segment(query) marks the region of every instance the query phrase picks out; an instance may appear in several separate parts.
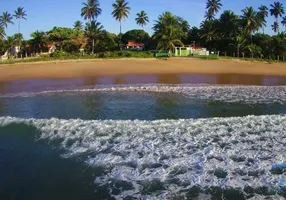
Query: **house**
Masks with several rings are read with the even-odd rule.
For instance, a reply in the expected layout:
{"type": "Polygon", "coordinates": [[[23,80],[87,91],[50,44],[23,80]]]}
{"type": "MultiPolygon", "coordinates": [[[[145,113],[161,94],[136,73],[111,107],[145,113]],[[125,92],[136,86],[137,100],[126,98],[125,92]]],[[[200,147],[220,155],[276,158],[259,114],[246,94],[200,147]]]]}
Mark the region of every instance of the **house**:
{"type": "Polygon", "coordinates": [[[1,61],[6,60],[11,56],[13,57],[13,56],[17,55],[20,51],[20,46],[13,46],[9,48],[3,55],[1,53],[0,59],[1,57],[1,61]]]}
{"type": "Polygon", "coordinates": [[[139,43],[132,40],[129,40],[127,44],[121,44],[121,49],[132,50],[143,50],[145,45],[143,44],[145,43],[139,43]]]}
{"type": "Polygon", "coordinates": [[[8,59],[8,51],[6,51],[1,57],[0,55],[1,61],[3,61],[8,59]]]}
{"type": "Polygon", "coordinates": [[[38,54],[37,51],[38,51],[42,52],[40,54],[43,55],[47,55],[52,53],[56,51],[56,49],[57,49],[55,44],[45,44],[41,50],[40,49],[39,50],[40,46],[36,49],[36,47],[34,47],[34,48],[29,45],[26,45],[25,52],[29,54],[36,53],[38,54]]]}
{"type": "Polygon", "coordinates": [[[209,54],[209,50],[208,52],[206,48],[202,48],[198,46],[196,46],[193,44],[191,45],[185,45],[182,47],[175,47],[174,52],[174,56],[190,56],[194,54],[197,54],[202,56],[203,55],[208,56],[209,54]]]}
{"type": "Polygon", "coordinates": [[[48,50],[49,55],[50,54],[56,51],[56,46],[53,44],[47,44],[46,47],[48,50]]]}
{"type": "Polygon", "coordinates": [[[41,54],[43,55],[50,54],[56,51],[56,45],[54,44],[45,44],[43,47],[41,54]]]}
{"type": "Polygon", "coordinates": [[[192,47],[188,46],[183,46],[185,47],[175,47],[174,55],[177,56],[189,56],[193,54],[194,50],[192,47]]]}

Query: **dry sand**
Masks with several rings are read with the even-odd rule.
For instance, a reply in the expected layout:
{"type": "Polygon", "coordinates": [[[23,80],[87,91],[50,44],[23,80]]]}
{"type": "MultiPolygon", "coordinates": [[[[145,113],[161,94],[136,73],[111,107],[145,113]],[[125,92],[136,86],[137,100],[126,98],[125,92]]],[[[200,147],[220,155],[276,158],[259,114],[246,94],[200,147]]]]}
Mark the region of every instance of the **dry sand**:
{"type": "Polygon", "coordinates": [[[243,61],[237,60],[204,60],[189,58],[173,58],[168,60],[150,59],[122,59],[87,60],[59,61],[14,64],[8,65],[0,65],[0,81],[16,80],[21,79],[48,78],[61,78],[84,77],[92,76],[113,75],[136,74],[185,74],[189,73],[204,74],[238,74],[261,75],[280,75],[286,76],[286,64],[278,63],[269,64],[269,63],[243,61]]]}

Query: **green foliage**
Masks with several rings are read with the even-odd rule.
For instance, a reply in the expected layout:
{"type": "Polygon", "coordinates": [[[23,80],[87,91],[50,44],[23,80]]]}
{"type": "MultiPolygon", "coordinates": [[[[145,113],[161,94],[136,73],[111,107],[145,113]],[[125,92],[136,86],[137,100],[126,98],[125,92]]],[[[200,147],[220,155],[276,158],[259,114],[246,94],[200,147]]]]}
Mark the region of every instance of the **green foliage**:
{"type": "Polygon", "coordinates": [[[14,11],[15,13],[13,16],[17,19],[25,19],[26,21],[27,12],[26,14],[27,10],[26,12],[23,7],[19,7],[14,11]]]}
{"type": "Polygon", "coordinates": [[[13,16],[9,13],[8,12],[3,12],[1,17],[0,15],[0,25],[7,28],[8,26],[8,24],[13,24],[15,23],[11,20],[13,20],[13,16]]]}
{"type": "Polygon", "coordinates": [[[257,9],[259,9],[258,16],[257,16],[259,24],[261,27],[266,27],[266,17],[268,17],[268,10],[267,6],[263,5],[262,5],[257,9]]]}
{"type": "Polygon", "coordinates": [[[83,35],[83,32],[75,30],[71,28],[59,27],[54,27],[53,29],[47,32],[47,38],[49,42],[50,43],[54,43],[60,47],[62,50],[63,45],[67,40],[71,40],[80,36],[83,35]]]}
{"type": "Polygon", "coordinates": [[[194,54],[192,57],[201,59],[206,60],[218,60],[219,58],[219,56],[215,55],[204,56],[202,55],[194,54]]]}
{"type": "Polygon", "coordinates": [[[183,43],[186,44],[190,44],[194,43],[198,45],[199,45],[199,44],[201,40],[201,30],[197,27],[192,27],[189,31],[186,39],[183,39],[183,43]]]}
{"type": "Polygon", "coordinates": [[[94,20],[100,15],[102,11],[100,7],[99,7],[100,5],[98,0],[87,0],[87,2],[82,4],[83,6],[83,8],[81,10],[81,16],[84,17],[85,20],[90,20],[88,21],[94,20]]]}
{"type": "Polygon", "coordinates": [[[6,35],[4,27],[3,28],[0,24],[0,41],[3,40],[3,39],[6,35]]]}
{"type": "Polygon", "coordinates": [[[79,52],[79,45],[72,40],[65,40],[62,44],[62,50],[68,52],[72,53],[76,53],[79,52]]]}
{"type": "Polygon", "coordinates": [[[218,13],[222,6],[221,1],[222,0],[208,0],[207,3],[206,8],[207,10],[205,16],[206,20],[213,20],[216,13],[218,13]]]}
{"type": "Polygon", "coordinates": [[[258,46],[255,44],[251,44],[246,47],[247,53],[249,53],[249,55],[253,58],[254,56],[259,57],[261,55],[262,49],[258,46]]]}
{"type": "Polygon", "coordinates": [[[143,27],[145,25],[149,22],[149,19],[146,12],[144,11],[140,11],[142,12],[137,13],[137,18],[135,19],[137,24],[138,24],[138,25],[143,27]]]}
{"type": "Polygon", "coordinates": [[[130,4],[124,0],[116,0],[116,2],[112,5],[113,9],[113,10],[112,14],[115,19],[120,22],[123,20],[121,19],[127,18],[130,13],[131,8],[127,5],[130,4]]]}
{"type": "Polygon", "coordinates": [[[67,57],[69,54],[70,56],[70,54],[64,51],[57,51],[53,52],[51,55],[50,53],[50,57],[54,58],[58,58],[67,57]]]}
{"type": "Polygon", "coordinates": [[[158,41],[157,48],[157,49],[164,50],[168,50],[170,56],[173,49],[174,49],[176,45],[183,46],[183,44],[180,40],[184,37],[184,33],[183,31],[181,22],[178,18],[178,17],[169,12],[166,12],[161,15],[160,15],[153,28],[154,32],[155,32],[153,38],[158,41]]]}
{"type": "Polygon", "coordinates": [[[259,29],[257,22],[258,22],[258,17],[257,12],[252,8],[254,7],[247,7],[241,12],[243,13],[241,17],[243,21],[243,27],[246,34],[251,36],[252,35],[254,31],[259,29]]]}
{"type": "Polygon", "coordinates": [[[8,60],[1,62],[0,61],[0,65],[7,64],[23,63],[36,62],[44,61],[48,61],[53,60],[49,57],[39,57],[35,58],[21,59],[14,59],[8,60]]]}
{"type": "Polygon", "coordinates": [[[201,29],[201,40],[202,38],[204,42],[211,50],[214,41],[218,39],[219,34],[218,29],[218,21],[208,20],[210,21],[204,21],[202,22],[200,27],[201,29]]]}
{"type": "Polygon", "coordinates": [[[77,20],[76,22],[75,20],[73,27],[74,25],[74,30],[78,31],[79,32],[83,30],[83,23],[81,21],[77,20]]]}
{"type": "Polygon", "coordinates": [[[285,28],[285,32],[286,30],[286,17],[285,15],[282,19],[281,23],[285,28]]]}
{"type": "Polygon", "coordinates": [[[273,29],[275,33],[278,32],[279,34],[279,26],[278,19],[280,16],[281,18],[283,14],[285,14],[284,8],[282,4],[279,2],[273,2],[275,3],[270,5],[271,7],[270,12],[271,16],[274,16],[276,20],[276,21],[272,26],[272,31],[273,29]]]}
{"type": "Polygon", "coordinates": [[[149,51],[114,51],[112,52],[107,52],[101,53],[99,54],[99,58],[151,58],[153,57],[153,53],[149,51]]]}
{"type": "Polygon", "coordinates": [[[33,32],[31,35],[32,38],[29,43],[30,43],[32,50],[37,52],[40,53],[44,48],[47,43],[47,36],[45,32],[39,31],[35,31],[37,32],[33,32]]]}
{"type": "Polygon", "coordinates": [[[274,2],[274,4],[269,5],[271,6],[270,13],[272,17],[273,15],[276,19],[280,16],[281,18],[283,14],[285,14],[284,8],[282,4],[279,2],[274,2]]]}
{"type": "Polygon", "coordinates": [[[83,55],[80,53],[76,53],[72,54],[62,51],[57,51],[51,54],[51,58],[58,59],[86,59],[105,58],[151,58],[153,57],[153,53],[149,51],[110,51],[102,52],[92,55],[83,55]]]}
{"type": "Polygon", "coordinates": [[[275,22],[274,22],[272,26],[271,24],[272,29],[275,33],[279,32],[279,23],[275,22]]]}
{"type": "Polygon", "coordinates": [[[118,46],[116,42],[117,38],[118,37],[114,34],[108,32],[104,30],[103,32],[102,30],[102,37],[98,44],[97,43],[97,48],[96,48],[99,52],[110,51],[118,50],[118,46]]]}
{"type": "Polygon", "coordinates": [[[92,21],[86,24],[85,32],[85,36],[88,38],[88,42],[91,43],[92,49],[91,51],[93,55],[96,46],[97,46],[101,39],[102,41],[103,37],[103,27],[100,22],[94,21],[92,21]]]}
{"type": "Polygon", "coordinates": [[[149,34],[143,30],[134,29],[129,31],[128,31],[122,35],[122,41],[123,43],[127,43],[130,40],[137,41],[135,42],[140,42],[144,43],[148,41],[150,38],[149,34]]]}

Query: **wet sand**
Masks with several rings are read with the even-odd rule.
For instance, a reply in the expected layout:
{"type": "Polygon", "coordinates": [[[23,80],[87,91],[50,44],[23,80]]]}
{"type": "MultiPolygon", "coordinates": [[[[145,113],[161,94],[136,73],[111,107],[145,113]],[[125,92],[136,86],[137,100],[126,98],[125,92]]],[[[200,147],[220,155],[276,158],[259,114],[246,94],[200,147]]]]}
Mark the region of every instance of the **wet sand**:
{"type": "Polygon", "coordinates": [[[7,81],[23,79],[55,78],[95,77],[112,75],[143,74],[147,75],[150,74],[224,74],[236,74],[259,75],[269,75],[286,76],[286,64],[278,63],[269,64],[269,63],[243,61],[237,60],[204,60],[188,58],[173,58],[168,60],[148,59],[128,59],[106,60],[81,61],[77,60],[71,61],[59,61],[30,63],[23,63],[7,65],[0,65],[0,81],[7,81]]]}
{"type": "Polygon", "coordinates": [[[94,76],[75,78],[68,78],[38,79],[30,79],[7,81],[0,81],[0,94],[10,93],[29,92],[37,92],[41,91],[54,90],[85,87],[99,85],[106,85],[139,84],[209,84],[238,85],[252,85],[273,86],[286,85],[286,76],[243,75],[231,74],[161,74],[154,74],[138,75],[130,74],[128,75],[121,75],[99,76],[92,77],[94,76]]]}

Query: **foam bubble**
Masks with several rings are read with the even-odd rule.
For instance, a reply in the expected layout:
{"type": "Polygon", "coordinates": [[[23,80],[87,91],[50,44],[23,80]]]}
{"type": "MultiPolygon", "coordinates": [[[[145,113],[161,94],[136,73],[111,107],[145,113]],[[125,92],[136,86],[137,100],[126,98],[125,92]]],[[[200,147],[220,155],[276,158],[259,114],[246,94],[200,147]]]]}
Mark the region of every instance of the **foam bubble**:
{"type": "Polygon", "coordinates": [[[37,95],[41,95],[68,94],[75,95],[79,93],[104,92],[120,92],[124,91],[131,92],[160,92],[177,93],[185,95],[188,97],[208,100],[228,102],[241,102],[253,104],[256,103],[286,103],[286,86],[233,86],[211,85],[152,85],[148,85],[128,86],[122,85],[124,86],[98,86],[91,88],[83,89],[85,88],[78,89],[58,90],[48,91],[33,93],[11,94],[7,94],[1,97],[7,98],[10,97],[32,97],[37,95]]]}
{"type": "Polygon", "coordinates": [[[95,169],[104,168],[96,177],[95,182],[114,189],[114,184],[120,182],[122,187],[119,194],[124,197],[130,196],[134,197],[140,193],[146,193],[148,198],[166,199],[173,195],[186,195],[187,190],[197,186],[205,189],[215,187],[244,189],[248,187],[259,189],[265,187],[279,189],[278,182],[285,179],[285,172],[271,171],[272,165],[286,163],[286,117],[278,115],[271,116],[255,116],[223,118],[143,121],[126,121],[100,120],[86,121],[78,119],[74,120],[46,119],[22,119],[7,117],[0,117],[0,125],[5,126],[11,123],[25,123],[36,127],[41,131],[40,139],[60,141],[60,147],[66,150],[64,157],[79,157],[85,162],[87,166],[95,169]]]}

